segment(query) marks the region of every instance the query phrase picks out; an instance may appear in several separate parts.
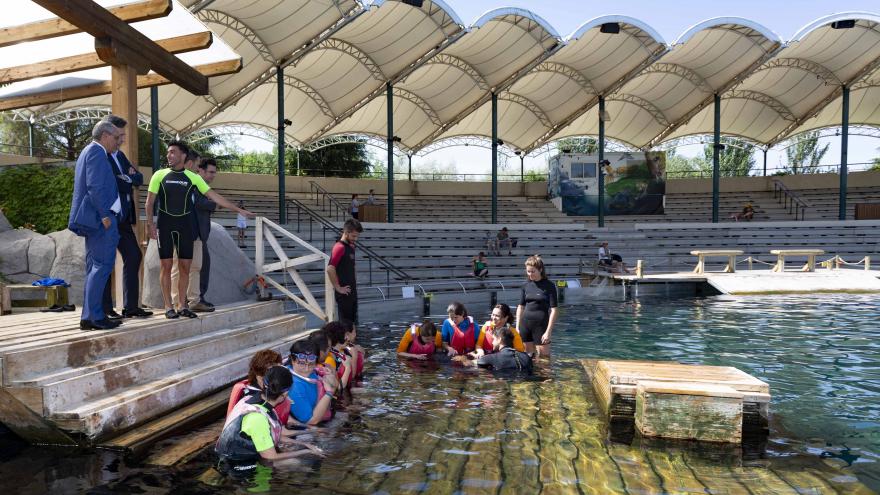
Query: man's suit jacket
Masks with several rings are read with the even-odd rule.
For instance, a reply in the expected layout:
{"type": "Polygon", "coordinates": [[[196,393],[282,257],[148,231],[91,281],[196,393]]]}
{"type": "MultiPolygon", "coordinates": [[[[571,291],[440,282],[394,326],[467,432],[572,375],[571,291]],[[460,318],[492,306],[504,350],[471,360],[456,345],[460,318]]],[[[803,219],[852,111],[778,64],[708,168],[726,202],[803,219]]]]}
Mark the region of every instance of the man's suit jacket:
{"type": "Polygon", "coordinates": [[[81,236],[86,236],[103,228],[101,220],[114,214],[110,209],[118,198],[118,190],[106,151],[101,145],[94,141],[87,145],[76,161],[74,188],[68,226],[71,231],[81,236]]]}
{"type": "Polygon", "coordinates": [[[122,220],[133,224],[137,221],[134,214],[135,208],[133,193],[133,188],[138,187],[143,185],[143,175],[139,172],[132,174],[128,173],[132,165],[124,153],[120,149],[115,156],[121,168],[121,172],[115,161],[110,160],[111,170],[115,177],[122,209],[120,213],[122,220]],[[130,178],[131,182],[126,181],[120,177],[120,172],[130,178]]]}
{"type": "Polygon", "coordinates": [[[196,233],[203,242],[207,242],[211,229],[211,214],[215,211],[217,206],[215,202],[209,199],[198,191],[194,189],[195,200],[194,203],[194,216],[196,223],[196,233]]]}

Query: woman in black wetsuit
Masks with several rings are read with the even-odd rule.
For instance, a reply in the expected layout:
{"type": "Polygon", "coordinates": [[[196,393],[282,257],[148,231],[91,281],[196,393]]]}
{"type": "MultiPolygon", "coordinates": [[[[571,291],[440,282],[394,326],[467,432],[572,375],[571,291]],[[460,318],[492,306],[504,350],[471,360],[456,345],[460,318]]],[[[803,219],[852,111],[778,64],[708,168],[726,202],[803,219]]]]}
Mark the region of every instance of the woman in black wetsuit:
{"type": "Polygon", "coordinates": [[[527,353],[532,354],[537,350],[538,355],[544,355],[549,356],[552,331],[557,315],[557,292],[555,284],[547,279],[542,259],[537,254],[528,258],[525,263],[526,271],[528,280],[521,290],[521,298],[516,313],[517,327],[520,332],[527,353]]]}

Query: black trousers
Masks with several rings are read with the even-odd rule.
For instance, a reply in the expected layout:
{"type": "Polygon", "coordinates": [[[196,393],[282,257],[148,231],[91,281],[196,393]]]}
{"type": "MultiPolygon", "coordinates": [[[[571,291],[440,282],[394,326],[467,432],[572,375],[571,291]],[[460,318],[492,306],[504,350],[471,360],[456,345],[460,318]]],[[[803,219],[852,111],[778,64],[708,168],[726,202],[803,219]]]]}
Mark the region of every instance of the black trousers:
{"type": "Polygon", "coordinates": [[[353,286],[351,293],[347,295],[344,295],[334,291],[338,311],[337,320],[340,321],[346,320],[356,324],[358,323],[358,298],[356,289],[353,286]]]}
{"type": "MultiPolygon", "coordinates": [[[[119,234],[119,240],[117,248],[123,260],[123,279],[124,309],[131,310],[138,308],[139,290],[139,273],[142,257],[132,225],[126,221],[121,221],[118,226],[119,234]]],[[[113,303],[111,291],[111,283],[109,278],[102,297],[102,305],[105,312],[113,309],[113,303]]]]}
{"type": "Polygon", "coordinates": [[[205,296],[209,286],[210,268],[210,257],[208,247],[207,240],[202,240],[202,265],[200,271],[200,301],[206,301],[205,296]]]}

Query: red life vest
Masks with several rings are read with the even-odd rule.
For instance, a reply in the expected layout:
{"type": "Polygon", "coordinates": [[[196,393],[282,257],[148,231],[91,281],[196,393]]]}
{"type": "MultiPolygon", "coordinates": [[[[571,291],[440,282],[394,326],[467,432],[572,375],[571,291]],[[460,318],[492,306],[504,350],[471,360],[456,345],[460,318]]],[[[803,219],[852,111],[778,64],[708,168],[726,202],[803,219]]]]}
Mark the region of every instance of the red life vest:
{"type": "MultiPolygon", "coordinates": [[[[227,416],[229,416],[237,403],[246,396],[261,393],[258,389],[249,386],[248,380],[246,379],[235,384],[233,388],[227,410],[227,416]]],[[[285,398],[282,402],[276,405],[274,409],[279,421],[282,425],[286,425],[290,414],[290,409],[291,403],[289,398],[285,398]]]]}
{"type": "Polygon", "coordinates": [[[487,323],[484,327],[484,335],[482,344],[482,348],[486,354],[492,353],[494,350],[494,329],[490,323],[487,323]],[[492,331],[490,334],[490,329],[492,331]]]}
{"type": "Polygon", "coordinates": [[[419,325],[413,324],[410,328],[412,338],[408,352],[414,354],[432,355],[435,351],[434,339],[432,338],[428,344],[421,344],[418,333],[419,325]]]}
{"type": "Polygon", "coordinates": [[[457,354],[464,354],[473,351],[475,348],[475,338],[476,329],[473,317],[468,316],[468,326],[466,331],[462,331],[458,325],[454,323],[451,319],[449,320],[453,327],[454,332],[449,345],[459,353],[457,354]]]}

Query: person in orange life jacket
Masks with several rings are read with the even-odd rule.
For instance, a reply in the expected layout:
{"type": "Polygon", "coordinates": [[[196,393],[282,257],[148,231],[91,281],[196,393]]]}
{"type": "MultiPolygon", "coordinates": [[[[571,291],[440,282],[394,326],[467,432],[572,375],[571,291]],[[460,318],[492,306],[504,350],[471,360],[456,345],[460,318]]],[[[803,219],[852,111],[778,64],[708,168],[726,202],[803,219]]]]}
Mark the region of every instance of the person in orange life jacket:
{"type": "Polygon", "coordinates": [[[354,374],[355,362],[345,351],[345,342],[346,328],[340,321],[335,321],[326,323],[322,328],[329,338],[330,342],[330,354],[333,358],[336,368],[336,374],[342,389],[348,387],[354,374]]]}
{"type": "MultiPolygon", "coordinates": [[[[259,395],[264,387],[264,377],[269,368],[282,364],[282,358],[280,354],[270,349],[266,349],[257,352],[250,361],[248,374],[246,379],[236,383],[233,387],[228,404],[226,416],[229,416],[234,408],[243,397],[259,395]]],[[[290,400],[286,398],[274,408],[277,416],[281,424],[286,425],[290,416],[290,400]]]]}
{"type": "Polygon", "coordinates": [[[476,346],[476,342],[478,334],[478,328],[472,317],[468,316],[465,306],[459,302],[454,302],[446,309],[450,317],[442,323],[441,334],[442,346],[449,356],[455,356],[461,354],[465,354],[474,350],[476,346]]]}
{"type": "Polygon", "coordinates": [[[363,228],[358,220],[351,218],[344,223],[341,237],[333,246],[326,272],[334,288],[334,292],[338,310],[338,316],[340,320],[346,320],[358,323],[358,304],[355,257],[355,245],[363,228]]]}
{"type": "MultiPolygon", "coordinates": [[[[495,341],[503,328],[508,327],[513,320],[512,312],[508,304],[498,304],[494,307],[489,320],[482,327],[476,343],[476,349],[473,354],[477,358],[483,355],[493,352],[495,341]]],[[[514,337],[514,342],[512,346],[514,349],[521,352],[525,351],[524,344],[520,335],[516,328],[511,327],[514,337]]]]}
{"type": "Polygon", "coordinates": [[[365,359],[365,350],[360,345],[356,344],[357,332],[355,324],[351,321],[343,320],[341,322],[345,328],[345,339],[344,348],[349,355],[352,356],[353,362],[353,379],[360,378],[363,374],[365,359]]]}
{"type": "Polygon", "coordinates": [[[236,405],[228,416],[216,445],[215,450],[221,460],[233,463],[254,462],[260,459],[275,461],[297,457],[307,454],[322,455],[321,450],[311,446],[306,450],[283,452],[279,450],[283,441],[283,427],[274,411],[275,406],[284,401],[292,384],[292,377],[288,370],[280,366],[274,366],[267,371],[264,380],[264,386],[260,393],[244,397],[236,405]]]}
{"type": "Polygon", "coordinates": [[[420,324],[416,323],[411,325],[404,333],[397,348],[397,355],[409,359],[426,360],[432,355],[438,347],[436,344],[436,338],[438,334],[436,327],[431,320],[426,319],[420,324]]]}
{"type": "Polygon", "coordinates": [[[335,373],[327,373],[322,376],[318,375],[315,370],[317,359],[317,347],[310,339],[295,341],[291,348],[290,365],[293,375],[293,384],[288,394],[292,402],[291,414],[296,420],[311,425],[317,425],[332,418],[332,404],[338,385],[335,373]]]}

